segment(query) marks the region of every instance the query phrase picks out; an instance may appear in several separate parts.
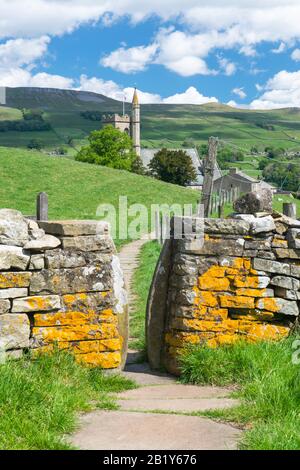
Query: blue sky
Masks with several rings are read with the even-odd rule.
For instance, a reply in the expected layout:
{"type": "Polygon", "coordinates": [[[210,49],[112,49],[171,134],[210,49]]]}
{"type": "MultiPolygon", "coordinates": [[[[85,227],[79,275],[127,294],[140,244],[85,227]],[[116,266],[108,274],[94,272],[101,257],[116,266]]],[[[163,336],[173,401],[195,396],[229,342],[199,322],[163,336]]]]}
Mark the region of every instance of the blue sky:
{"type": "Polygon", "coordinates": [[[251,0],[139,0],[53,0],[0,0],[0,86],[42,86],[79,89],[98,92],[120,100],[124,95],[130,100],[134,86],[138,87],[142,102],[192,103],[199,104],[211,101],[227,103],[233,106],[262,109],[267,109],[294,106],[300,107],[300,0],[251,0]]]}

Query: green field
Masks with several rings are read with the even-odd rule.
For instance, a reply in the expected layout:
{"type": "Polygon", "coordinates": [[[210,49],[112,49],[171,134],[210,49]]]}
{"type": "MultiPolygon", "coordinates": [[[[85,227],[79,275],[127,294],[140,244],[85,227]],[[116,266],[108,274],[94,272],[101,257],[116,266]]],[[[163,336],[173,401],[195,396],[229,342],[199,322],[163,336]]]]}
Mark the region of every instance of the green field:
{"type": "Polygon", "coordinates": [[[36,197],[39,192],[46,191],[49,196],[49,218],[54,219],[95,219],[98,205],[103,203],[112,204],[118,209],[119,196],[128,196],[128,205],[137,203],[145,205],[149,209],[151,204],[169,204],[178,203],[183,204],[196,203],[199,196],[198,192],[131,173],[79,162],[60,157],[48,157],[36,151],[31,151],[0,147],[0,207],[17,209],[28,215],[34,214],[36,197]]]}
{"type": "MultiPolygon", "coordinates": [[[[192,139],[195,144],[204,144],[211,135],[218,136],[222,142],[241,148],[248,154],[253,144],[261,151],[268,145],[296,150],[300,148],[300,110],[296,108],[270,111],[255,111],[235,109],[225,105],[217,104],[195,105],[177,105],[155,104],[157,105],[142,105],[142,133],[143,145],[149,147],[180,147],[186,139],[192,139]],[[267,130],[267,125],[273,130],[267,130]]],[[[50,123],[53,130],[45,133],[35,132],[10,132],[0,133],[0,146],[25,147],[31,138],[41,138],[47,150],[61,144],[67,144],[69,137],[74,138],[79,147],[91,131],[102,126],[100,121],[95,122],[85,119],[79,114],[83,111],[98,111],[104,114],[109,113],[122,112],[122,103],[94,93],[48,89],[26,88],[7,89],[7,107],[0,107],[0,119],[16,119],[21,117],[20,110],[24,108],[31,109],[40,109],[44,111],[44,119],[50,123]]],[[[127,103],[126,112],[130,113],[131,106],[127,103]]],[[[252,174],[257,175],[256,168],[251,168],[252,174]]]]}

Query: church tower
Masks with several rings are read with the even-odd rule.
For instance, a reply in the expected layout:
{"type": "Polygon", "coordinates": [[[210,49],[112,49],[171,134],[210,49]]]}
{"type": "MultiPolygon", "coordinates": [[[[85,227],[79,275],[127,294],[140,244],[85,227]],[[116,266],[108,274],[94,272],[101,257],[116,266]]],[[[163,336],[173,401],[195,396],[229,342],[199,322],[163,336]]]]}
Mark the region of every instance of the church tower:
{"type": "Polygon", "coordinates": [[[135,88],[132,105],[131,129],[131,135],[133,142],[133,146],[137,156],[141,156],[141,139],[140,124],[141,126],[140,117],[140,106],[137,91],[135,88]]]}

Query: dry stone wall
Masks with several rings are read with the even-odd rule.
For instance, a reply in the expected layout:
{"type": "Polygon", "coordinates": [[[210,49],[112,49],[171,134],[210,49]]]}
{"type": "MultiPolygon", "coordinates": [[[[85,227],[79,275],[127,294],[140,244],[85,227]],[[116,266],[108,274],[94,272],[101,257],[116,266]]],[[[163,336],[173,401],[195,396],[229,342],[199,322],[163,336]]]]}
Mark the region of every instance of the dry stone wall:
{"type": "Polygon", "coordinates": [[[99,366],[106,369],[122,368],[126,360],[128,329],[128,310],[122,270],[106,223],[94,221],[62,221],[37,223],[26,219],[17,211],[2,209],[0,213],[0,348],[13,357],[18,357],[30,349],[33,355],[51,351],[56,348],[73,352],[77,360],[92,366],[99,366]]]}
{"type": "Polygon", "coordinates": [[[156,281],[152,287],[149,299],[147,324],[149,360],[154,367],[165,366],[171,373],[179,373],[178,360],[185,347],[190,344],[207,345],[213,348],[226,344],[231,344],[242,339],[252,342],[263,340],[278,340],[288,335],[299,316],[300,296],[300,222],[275,213],[276,214],[233,215],[231,219],[204,219],[204,243],[200,244],[191,235],[182,240],[171,240],[166,251],[168,258],[161,258],[156,274],[156,281]],[[164,300],[160,288],[162,271],[168,278],[166,295],[164,300]],[[159,323],[161,331],[157,333],[155,342],[151,335],[159,323]]]}

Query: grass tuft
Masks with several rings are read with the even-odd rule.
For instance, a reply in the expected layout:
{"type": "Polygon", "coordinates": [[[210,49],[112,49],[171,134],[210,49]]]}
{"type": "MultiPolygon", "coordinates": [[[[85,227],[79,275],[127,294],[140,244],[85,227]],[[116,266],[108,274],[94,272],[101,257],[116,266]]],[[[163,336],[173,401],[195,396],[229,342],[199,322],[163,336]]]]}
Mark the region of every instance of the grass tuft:
{"type": "Polygon", "coordinates": [[[116,409],[116,402],[111,393],[135,388],[135,383],[118,375],[104,375],[100,369],[90,369],[76,363],[73,356],[66,353],[58,352],[52,355],[44,355],[33,361],[25,358],[18,361],[9,361],[0,367],[0,450],[7,450],[61,450],[70,448],[63,436],[75,430],[77,422],[77,413],[81,411],[88,411],[92,409],[94,403],[97,408],[106,409],[116,409]]]}
{"type": "Polygon", "coordinates": [[[207,412],[205,416],[246,425],[246,430],[241,445],[241,449],[276,450],[300,449],[300,366],[292,363],[293,352],[293,344],[295,336],[277,343],[273,342],[263,342],[256,344],[250,344],[242,342],[235,345],[212,349],[201,347],[193,347],[188,349],[182,359],[182,381],[188,383],[227,386],[234,385],[238,387],[233,396],[240,398],[242,404],[232,409],[207,412]]]}

